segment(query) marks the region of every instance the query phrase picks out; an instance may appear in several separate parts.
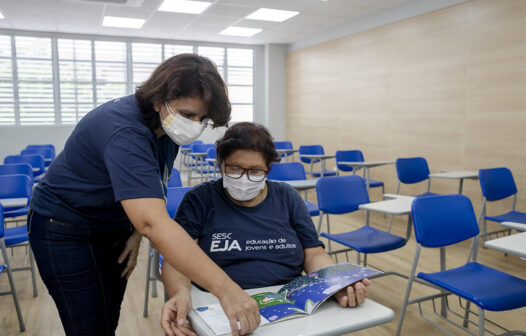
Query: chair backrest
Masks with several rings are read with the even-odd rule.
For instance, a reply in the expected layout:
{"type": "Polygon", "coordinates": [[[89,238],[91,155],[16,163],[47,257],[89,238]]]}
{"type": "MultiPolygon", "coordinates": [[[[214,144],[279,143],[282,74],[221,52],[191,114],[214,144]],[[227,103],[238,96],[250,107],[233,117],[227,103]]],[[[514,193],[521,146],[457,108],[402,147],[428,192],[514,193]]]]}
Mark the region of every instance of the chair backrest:
{"type": "Polygon", "coordinates": [[[339,170],[349,172],[349,171],[353,171],[353,167],[348,165],[338,163],[346,161],[351,162],[363,162],[364,160],[363,153],[359,150],[345,150],[343,151],[336,151],[335,156],[336,163],[339,170]]]}
{"type": "Polygon", "coordinates": [[[49,148],[52,152],[52,159],[54,159],[56,155],[56,153],[54,145],[50,144],[42,144],[40,145],[30,145],[26,146],[26,149],[32,149],[49,148]]]}
{"type": "Polygon", "coordinates": [[[28,149],[26,149],[22,150],[20,154],[23,155],[27,155],[38,154],[42,155],[45,159],[53,159],[53,154],[51,148],[46,148],[42,147],[44,148],[28,149]]]}
{"type": "Polygon", "coordinates": [[[43,156],[39,154],[28,154],[26,155],[13,155],[7,156],[4,160],[4,164],[19,163],[27,163],[31,165],[33,169],[39,169],[32,172],[35,177],[42,174],[45,172],[45,161],[43,156]]]}
{"type": "MultiPolygon", "coordinates": [[[[289,149],[293,149],[293,146],[292,142],[288,141],[274,141],[274,145],[276,150],[282,149],[289,150],[289,149]]],[[[281,153],[280,156],[282,157],[294,155],[293,154],[292,152],[288,153],[281,153]]]]}
{"type": "Polygon", "coordinates": [[[300,157],[300,159],[302,162],[310,164],[312,162],[316,162],[321,161],[318,159],[313,159],[309,158],[301,157],[301,155],[306,154],[312,154],[321,155],[325,154],[324,151],[323,147],[320,145],[301,145],[303,146],[299,146],[298,150],[300,157]]]}
{"type": "Polygon", "coordinates": [[[6,175],[0,176],[0,198],[31,198],[32,194],[32,180],[26,175],[19,174],[17,175],[6,175]]]}
{"type": "Polygon", "coordinates": [[[178,208],[183,198],[187,191],[191,189],[193,187],[168,187],[167,192],[167,203],[166,205],[168,213],[171,218],[174,218],[178,208]]]}
{"type": "Polygon", "coordinates": [[[168,187],[182,187],[182,183],[180,173],[178,169],[174,168],[173,168],[171,173],[170,178],[168,182],[168,187]]]}
{"type": "Polygon", "coordinates": [[[369,203],[369,198],[364,179],[355,175],[346,175],[348,176],[326,177],[321,178],[317,181],[316,188],[319,209],[325,213],[334,214],[340,214],[352,212],[358,210],[359,205],[369,203]]]}
{"type": "Polygon", "coordinates": [[[426,159],[422,157],[415,157],[411,158],[398,158],[396,161],[396,167],[398,178],[402,183],[411,184],[420,182],[425,180],[429,178],[429,173],[430,173],[426,159]]]}
{"type": "Polygon", "coordinates": [[[479,169],[479,179],[483,196],[489,201],[497,201],[513,195],[517,193],[517,188],[511,171],[508,168],[502,167],[501,168],[483,169],[479,169]]]}
{"type": "Polygon", "coordinates": [[[267,176],[268,179],[281,181],[298,180],[306,180],[306,176],[304,166],[299,162],[288,162],[284,163],[275,163],[271,165],[270,170],[267,176]]]}
{"type": "MultiPolygon", "coordinates": [[[[217,159],[217,154],[215,146],[214,147],[208,148],[207,153],[207,158],[213,159],[217,159]]],[[[207,161],[210,166],[214,166],[214,163],[210,161],[207,161]]]]}
{"type": "Polygon", "coordinates": [[[460,242],[475,236],[479,233],[479,229],[471,201],[465,195],[456,194],[454,195],[443,195],[417,198],[413,201],[411,209],[416,239],[422,245],[428,247],[442,247],[460,242]]]}
{"type": "Polygon", "coordinates": [[[3,238],[4,236],[4,214],[3,207],[0,203],[0,238],[3,238]]]}
{"type": "Polygon", "coordinates": [[[0,165],[0,175],[16,175],[20,174],[28,176],[32,181],[33,179],[33,172],[32,167],[30,164],[26,163],[17,163],[15,164],[8,164],[0,165]]]}
{"type": "Polygon", "coordinates": [[[195,141],[189,144],[181,145],[180,148],[192,148],[190,147],[194,144],[203,144],[203,141],[199,140],[195,140],[195,141]]]}

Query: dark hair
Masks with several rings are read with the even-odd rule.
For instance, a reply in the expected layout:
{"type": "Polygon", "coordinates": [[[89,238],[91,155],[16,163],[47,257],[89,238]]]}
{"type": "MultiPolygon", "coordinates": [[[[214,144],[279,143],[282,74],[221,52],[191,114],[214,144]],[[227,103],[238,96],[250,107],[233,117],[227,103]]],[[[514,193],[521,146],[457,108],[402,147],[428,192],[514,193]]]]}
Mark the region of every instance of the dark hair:
{"type": "Polygon", "coordinates": [[[194,98],[198,97],[204,101],[208,108],[207,117],[211,119],[214,127],[225,126],[230,119],[231,107],[228,97],[227,87],[219,74],[215,65],[207,58],[194,54],[179,54],[168,59],[158,66],[147,80],[138,87],[135,93],[136,99],[142,112],[145,123],[150,129],[156,129],[161,127],[161,120],[158,112],[154,110],[154,105],[161,104],[170,100],[182,97],[194,98]]]}
{"type": "Polygon", "coordinates": [[[223,164],[225,159],[238,150],[250,150],[261,153],[265,161],[268,169],[270,167],[271,163],[280,161],[280,157],[275,148],[271,134],[264,126],[258,124],[247,122],[240,122],[228,128],[223,137],[216,142],[217,156],[217,160],[219,167],[223,164]]]}

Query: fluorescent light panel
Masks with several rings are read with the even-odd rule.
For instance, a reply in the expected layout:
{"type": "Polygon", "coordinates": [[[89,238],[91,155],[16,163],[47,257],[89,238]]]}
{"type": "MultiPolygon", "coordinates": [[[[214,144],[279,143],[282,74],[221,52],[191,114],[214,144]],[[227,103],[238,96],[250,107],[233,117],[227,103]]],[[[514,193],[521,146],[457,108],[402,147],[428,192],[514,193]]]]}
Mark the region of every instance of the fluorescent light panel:
{"type": "Polygon", "coordinates": [[[145,22],[145,19],[129,18],[123,17],[105,16],[103,22],[103,26],[112,27],[125,28],[129,28],[138,29],[142,27],[145,22]]]}
{"type": "Polygon", "coordinates": [[[5,18],[2,12],[0,10],[0,19],[4,19],[5,18]]]}
{"type": "Polygon", "coordinates": [[[287,20],[292,17],[293,17],[299,14],[299,12],[295,11],[280,10],[274,9],[265,8],[261,8],[246,17],[247,19],[256,20],[270,21],[277,22],[282,22],[287,20]]]}
{"type": "Polygon", "coordinates": [[[198,1],[182,0],[165,0],[161,5],[158,10],[161,11],[182,13],[193,14],[199,14],[203,12],[207,8],[212,4],[209,2],[198,1]]]}
{"type": "Polygon", "coordinates": [[[221,35],[240,36],[245,37],[249,37],[254,35],[262,31],[262,29],[256,28],[239,27],[235,26],[231,26],[220,32],[221,35]]]}

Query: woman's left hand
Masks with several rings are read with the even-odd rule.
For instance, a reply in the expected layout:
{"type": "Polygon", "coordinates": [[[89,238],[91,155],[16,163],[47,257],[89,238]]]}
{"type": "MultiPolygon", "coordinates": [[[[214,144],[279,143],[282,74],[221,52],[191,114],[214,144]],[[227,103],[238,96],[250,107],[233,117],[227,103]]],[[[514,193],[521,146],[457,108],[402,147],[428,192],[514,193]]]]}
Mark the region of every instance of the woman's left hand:
{"type": "Polygon", "coordinates": [[[128,239],[126,243],[125,247],[118,259],[118,263],[121,264],[127,259],[127,263],[125,268],[121,274],[121,277],[126,277],[127,281],[128,280],[135,267],[137,262],[142,235],[135,229],[132,234],[128,239]]]}
{"type": "Polygon", "coordinates": [[[363,280],[355,283],[344,288],[337,292],[334,296],[338,303],[342,307],[354,307],[358,305],[364,303],[365,299],[368,295],[368,291],[367,287],[372,283],[367,279],[363,279],[363,280]]]}

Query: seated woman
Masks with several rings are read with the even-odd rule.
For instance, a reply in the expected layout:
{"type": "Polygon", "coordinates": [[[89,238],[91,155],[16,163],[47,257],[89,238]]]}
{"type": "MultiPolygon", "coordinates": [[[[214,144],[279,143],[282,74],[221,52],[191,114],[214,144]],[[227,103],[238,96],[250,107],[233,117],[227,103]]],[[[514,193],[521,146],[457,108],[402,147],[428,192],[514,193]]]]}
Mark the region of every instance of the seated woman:
{"type": "MultiPolygon", "coordinates": [[[[243,289],[256,288],[284,284],[301,275],[303,270],[308,273],[335,263],[325,251],[323,243],[319,240],[314,225],[305,205],[298,192],[285,183],[267,181],[266,177],[272,163],[279,161],[270,133],[262,126],[251,123],[238,123],[228,129],[223,137],[217,141],[217,160],[223,178],[198,185],[186,194],[179,207],[175,219],[189,234],[209,257],[215,262],[243,289]],[[281,248],[275,250],[276,241],[281,248]]],[[[162,269],[163,282],[170,299],[163,307],[162,320],[163,328],[168,335],[195,335],[186,320],[187,313],[191,310],[190,280],[164,262],[162,269]]],[[[371,283],[365,279],[335,293],[335,298],[342,307],[353,307],[364,301],[368,294],[366,287],[371,283]]]]}

